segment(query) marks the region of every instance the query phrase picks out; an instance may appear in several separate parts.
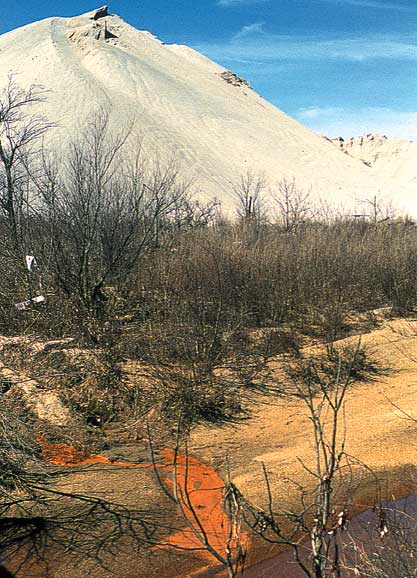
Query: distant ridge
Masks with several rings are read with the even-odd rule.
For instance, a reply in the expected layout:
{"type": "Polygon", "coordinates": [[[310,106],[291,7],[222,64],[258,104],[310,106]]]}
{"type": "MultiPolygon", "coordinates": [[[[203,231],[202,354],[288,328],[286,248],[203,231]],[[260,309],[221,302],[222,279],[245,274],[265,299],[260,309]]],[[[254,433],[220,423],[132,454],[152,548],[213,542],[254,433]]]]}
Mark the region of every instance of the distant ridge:
{"type": "Polygon", "coordinates": [[[408,187],[412,190],[416,191],[417,175],[417,142],[405,139],[389,137],[385,135],[371,133],[366,135],[352,137],[348,139],[344,139],[340,137],[330,139],[341,151],[353,158],[359,159],[366,165],[372,168],[381,177],[385,180],[396,183],[398,187],[406,188],[408,187]]]}

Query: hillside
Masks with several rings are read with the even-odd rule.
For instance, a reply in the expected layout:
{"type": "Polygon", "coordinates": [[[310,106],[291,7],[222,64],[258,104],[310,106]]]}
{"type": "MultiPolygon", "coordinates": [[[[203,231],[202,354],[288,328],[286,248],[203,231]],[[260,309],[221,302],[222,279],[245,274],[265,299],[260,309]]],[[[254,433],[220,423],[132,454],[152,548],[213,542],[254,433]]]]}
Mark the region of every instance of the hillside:
{"type": "Polygon", "coordinates": [[[283,113],[259,96],[247,83],[186,46],[166,45],[148,32],[135,29],[117,16],[109,14],[106,8],[72,18],[47,18],[0,36],[0,70],[5,83],[9,72],[15,74],[20,85],[41,84],[49,91],[47,102],[36,109],[58,126],[49,132],[48,140],[53,141],[55,149],[60,148],[101,110],[110,114],[115,127],[127,126],[133,122],[149,153],[163,159],[174,158],[187,176],[194,177],[202,199],[215,196],[221,200],[226,211],[231,212],[234,202],[232,191],[234,183],[249,170],[264,174],[272,186],[283,178],[295,179],[299,188],[312,191],[312,197],[324,199],[332,205],[351,206],[373,195],[394,195],[396,202],[412,210],[414,206],[412,190],[380,179],[378,173],[354,158],[340,155],[331,144],[283,113]]]}
{"type": "Polygon", "coordinates": [[[375,134],[368,134],[363,136],[358,136],[347,139],[339,137],[330,140],[344,153],[350,157],[360,160],[367,166],[371,168],[387,181],[395,182],[400,187],[417,190],[417,143],[412,141],[375,134]]]}

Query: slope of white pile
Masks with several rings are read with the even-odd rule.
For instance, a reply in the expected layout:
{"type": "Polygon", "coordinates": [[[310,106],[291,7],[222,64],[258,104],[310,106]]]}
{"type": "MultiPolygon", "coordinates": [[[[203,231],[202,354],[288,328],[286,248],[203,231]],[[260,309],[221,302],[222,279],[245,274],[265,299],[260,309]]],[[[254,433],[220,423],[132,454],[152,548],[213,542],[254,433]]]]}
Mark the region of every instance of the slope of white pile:
{"type": "Polygon", "coordinates": [[[234,206],[233,185],[248,170],[263,172],[273,187],[281,178],[295,179],[300,188],[311,189],[313,197],[325,199],[331,204],[352,206],[374,195],[395,195],[395,201],[412,212],[416,212],[416,182],[403,184],[399,187],[356,159],[343,154],[332,144],[281,112],[245,85],[233,87],[220,76],[224,69],[188,47],[164,44],[148,32],[136,30],[114,14],[95,21],[88,14],[73,18],[49,18],[0,36],[0,86],[6,82],[8,72],[14,72],[21,87],[38,82],[50,91],[42,112],[57,125],[49,137],[60,143],[77,133],[99,108],[110,112],[113,124],[123,126],[133,118],[150,154],[176,158],[184,173],[195,178],[204,199],[214,196],[221,200],[226,211],[231,212],[234,206]],[[117,39],[95,38],[105,26],[117,39]]]}
{"type": "Polygon", "coordinates": [[[355,158],[359,159],[368,164],[386,181],[395,183],[402,188],[407,187],[411,190],[417,191],[417,142],[412,141],[399,138],[388,137],[384,135],[374,134],[366,134],[368,135],[353,137],[347,140],[335,139],[335,143],[340,147],[342,151],[355,158]]]}

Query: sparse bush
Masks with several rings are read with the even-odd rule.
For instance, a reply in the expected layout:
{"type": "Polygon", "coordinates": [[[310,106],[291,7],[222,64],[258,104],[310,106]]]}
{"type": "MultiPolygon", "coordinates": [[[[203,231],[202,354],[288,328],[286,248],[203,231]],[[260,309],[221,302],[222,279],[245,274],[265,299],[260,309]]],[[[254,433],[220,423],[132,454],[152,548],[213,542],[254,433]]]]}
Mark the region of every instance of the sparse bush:
{"type": "Polygon", "coordinates": [[[379,307],[391,307],[394,313],[414,310],[417,297],[417,228],[408,221],[353,220],[347,216],[323,214],[312,206],[309,194],[299,190],[295,181],[281,181],[275,198],[280,214],[279,223],[268,223],[265,202],[265,179],[249,171],[235,187],[241,220],[233,224],[220,217],[216,203],[194,203],[177,167],[147,158],[137,142],[137,155],[127,154],[126,145],[133,135],[117,131],[110,135],[108,115],[99,115],[83,130],[60,166],[53,166],[39,151],[39,139],[49,127],[46,120],[30,116],[30,105],[44,98],[44,93],[35,87],[25,93],[11,81],[8,92],[22,113],[0,116],[0,140],[17,126],[29,126],[29,139],[20,149],[25,154],[10,171],[6,159],[0,159],[0,183],[3,212],[0,216],[0,261],[3,273],[0,283],[0,332],[10,335],[33,334],[48,338],[74,337],[78,344],[112,360],[102,363],[102,372],[67,368],[69,397],[78,409],[105,422],[115,419],[130,402],[131,390],[123,385],[116,364],[129,357],[172,374],[171,382],[160,387],[167,393],[158,400],[167,412],[178,403],[197,415],[226,415],[244,413],[242,401],[268,355],[299,349],[303,335],[325,340],[331,352],[333,342],[350,333],[355,316],[379,307]],[[30,305],[19,312],[14,305],[42,292],[46,297],[46,305],[30,305]],[[38,268],[30,273],[23,265],[26,252],[37,256],[38,268]],[[7,200],[15,201],[19,220],[15,227],[13,208],[7,200]],[[37,203],[27,203],[23,195],[35,196],[37,203]]]}
{"type": "Polygon", "coordinates": [[[310,354],[302,352],[288,356],[285,365],[286,374],[289,379],[276,386],[278,392],[287,395],[293,393],[298,396],[303,395],[304,388],[303,384],[307,384],[312,392],[316,386],[325,389],[331,389],[333,385],[338,379],[343,380],[349,378],[350,382],[370,381],[384,371],[369,354],[360,342],[355,345],[346,345],[329,349],[324,352],[315,352],[310,354]]]}

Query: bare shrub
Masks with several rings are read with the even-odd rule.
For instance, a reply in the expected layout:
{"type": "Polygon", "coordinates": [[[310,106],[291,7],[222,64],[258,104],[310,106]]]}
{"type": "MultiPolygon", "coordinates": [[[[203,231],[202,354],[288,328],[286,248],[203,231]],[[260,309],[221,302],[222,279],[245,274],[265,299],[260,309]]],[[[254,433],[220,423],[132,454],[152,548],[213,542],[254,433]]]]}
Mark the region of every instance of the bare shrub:
{"type": "Polygon", "coordinates": [[[263,469],[267,507],[263,508],[247,501],[237,488],[233,488],[237,499],[246,514],[245,518],[250,528],[259,536],[269,543],[287,545],[292,549],[295,562],[308,578],[324,578],[332,576],[342,576],[343,562],[343,551],[341,537],[347,530],[349,505],[353,494],[355,469],[363,467],[346,452],[345,404],[346,396],[353,379],[352,371],[358,349],[346,357],[340,352],[330,372],[322,366],[316,367],[313,360],[306,361],[303,357],[296,359],[297,368],[291,370],[291,384],[281,392],[290,397],[294,396],[303,401],[311,427],[312,452],[307,461],[300,459],[300,464],[312,484],[296,484],[299,490],[299,509],[285,510],[276,502],[271,490],[270,476],[264,464],[263,469]]]}
{"type": "Polygon", "coordinates": [[[271,191],[275,203],[277,207],[279,223],[283,226],[286,231],[292,231],[302,224],[311,220],[314,215],[313,206],[311,201],[309,192],[305,192],[297,186],[295,179],[289,180],[285,178],[278,183],[277,189],[271,191]]]}
{"type": "Polygon", "coordinates": [[[237,210],[238,216],[242,219],[248,221],[252,220],[261,223],[265,218],[265,203],[264,194],[267,186],[265,177],[260,174],[256,174],[249,170],[245,175],[242,175],[238,184],[234,188],[234,193],[238,203],[237,210]]]}
{"type": "Polygon", "coordinates": [[[221,245],[209,242],[205,234],[205,248],[201,244],[196,251],[194,235],[173,253],[160,270],[154,268],[154,298],[148,314],[148,318],[140,327],[136,341],[136,352],[130,349],[129,356],[135,356],[142,361],[150,377],[158,383],[156,395],[160,400],[160,410],[166,415],[184,422],[229,420],[245,416],[248,395],[258,387],[257,380],[271,352],[273,328],[255,337],[246,329],[250,323],[250,314],[239,300],[234,298],[237,287],[233,288],[234,271],[233,256],[223,253],[221,245]]]}

